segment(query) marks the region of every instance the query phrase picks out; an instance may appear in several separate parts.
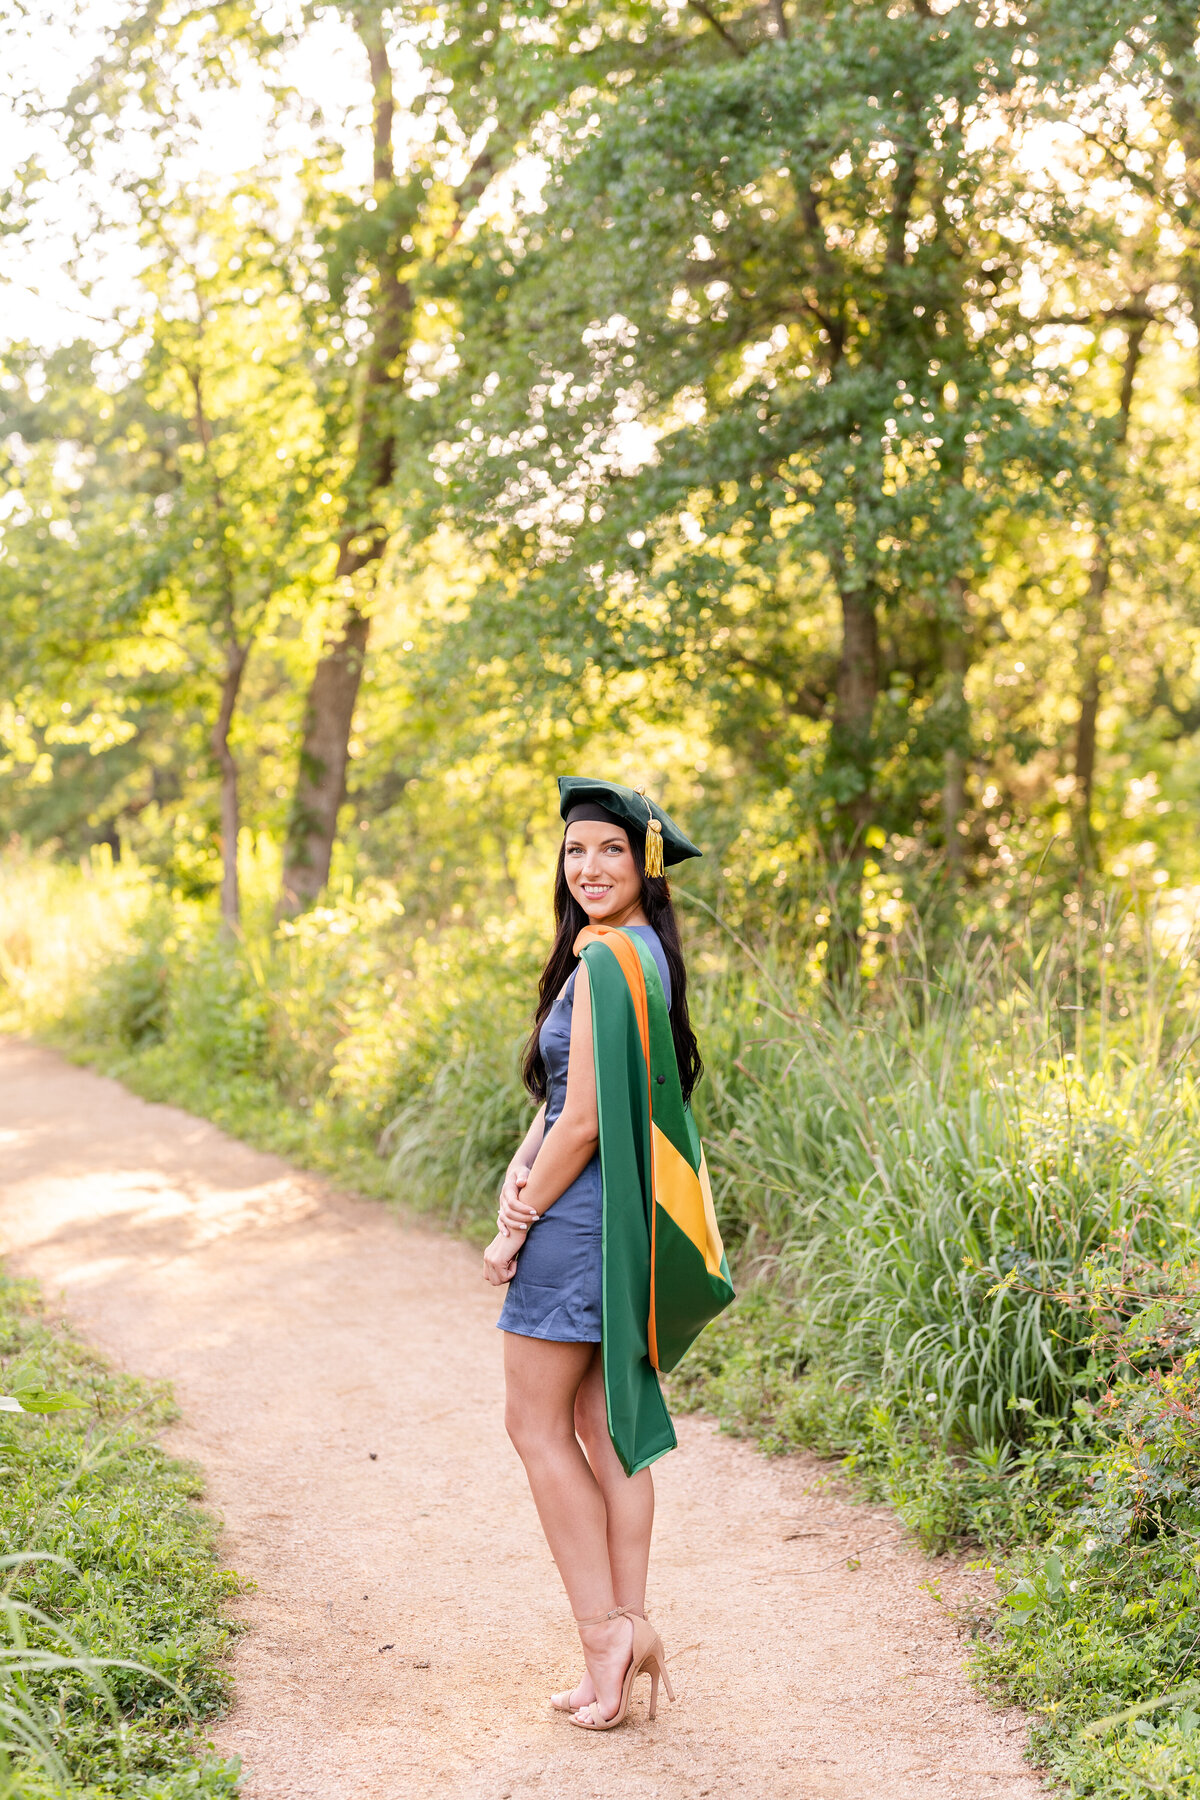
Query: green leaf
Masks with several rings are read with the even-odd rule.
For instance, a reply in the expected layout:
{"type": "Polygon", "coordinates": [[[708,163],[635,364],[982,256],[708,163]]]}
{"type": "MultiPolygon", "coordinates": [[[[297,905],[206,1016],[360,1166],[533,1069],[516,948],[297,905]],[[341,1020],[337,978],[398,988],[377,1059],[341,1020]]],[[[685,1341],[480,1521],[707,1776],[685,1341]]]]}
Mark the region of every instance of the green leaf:
{"type": "Polygon", "coordinates": [[[35,1386],[19,1389],[18,1395],[0,1395],[0,1411],[45,1415],[86,1407],[87,1402],[79,1396],[63,1391],[54,1391],[35,1386]]]}
{"type": "Polygon", "coordinates": [[[1063,1590],[1063,1562],[1057,1553],[1052,1552],[1046,1559],[1045,1568],[1045,1574],[1047,1593],[1050,1599],[1056,1601],[1061,1598],[1063,1590]]]}

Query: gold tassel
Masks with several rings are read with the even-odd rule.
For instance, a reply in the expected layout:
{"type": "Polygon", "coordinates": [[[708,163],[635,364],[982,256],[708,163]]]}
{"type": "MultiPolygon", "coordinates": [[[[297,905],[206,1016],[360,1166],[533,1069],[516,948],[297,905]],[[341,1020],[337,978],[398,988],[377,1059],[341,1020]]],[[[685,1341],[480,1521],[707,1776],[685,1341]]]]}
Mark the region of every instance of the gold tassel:
{"type": "Polygon", "coordinates": [[[662,828],[658,820],[652,817],[648,824],[645,842],[645,874],[651,878],[662,877],[664,873],[664,862],[662,828]]]}
{"type": "Polygon", "coordinates": [[[665,872],[662,832],[661,823],[655,818],[644,786],[640,786],[636,791],[647,808],[648,818],[646,830],[644,856],[645,874],[650,878],[662,878],[665,872]]]}

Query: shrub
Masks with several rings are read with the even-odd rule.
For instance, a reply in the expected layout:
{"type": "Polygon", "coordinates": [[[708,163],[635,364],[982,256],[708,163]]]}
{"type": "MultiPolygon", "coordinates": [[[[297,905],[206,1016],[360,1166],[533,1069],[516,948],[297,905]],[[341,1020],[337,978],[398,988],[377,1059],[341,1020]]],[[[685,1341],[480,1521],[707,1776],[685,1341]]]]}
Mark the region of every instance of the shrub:
{"type": "MultiPolygon", "coordinates": [[[[807,953],[692,934],[692,991],[708,1072],[697,1099],[718,1205],[742,1295],[671,1380],[676,1405],[704,1405],[773,1452],[802,1444],[834,1457],[865,1491],[887,1500],[928,1549],[973,1542],[994,1557],[1003,1598],[980,1629],[979,1679],[1036,1710],[1042,1754],[1083,1793],[1200,1793],[1193,1738],[1200,1713],[1200,1617],[1192,1630],[1191,1535],[1200,1525],[1190,1338],[1200,1140],[1200,1096],[1191,1061],[1198,987],[1186,944],[1163,942],[1152,916],[1117,915],[1108,900],[1037,941],[969,932],[935,958],[919,938],[900,944],[869,987],[837,1006],[818,993],[807,953]],[[1098,1736],[1079,1736],[1084,1722],[1143,1706],[1098,1736]],[[1118,1305],[1113,1275],[1138,1278],[1118,1305]]],[[[38,974],[55,931],[31,934],[29,899],[8,897],[9,1010],[155,1096],[173,1099],[364,1188],[436,1210],[463,1230],[487,1232],[501,1173],[529,1114],[515,1069],[537,971],[537,938],[522,921],[414,931],[381,887],[273,929],[262,907],[237,944],[196,906],[162,908],[124,872],[121,901],[90,951],[73,952],[74,983],[38,974]]],[[[112,871],[69,877],[35,868],[8,876],[94,923],[97,910],[75,890],[118,878],[112,871]]]]}

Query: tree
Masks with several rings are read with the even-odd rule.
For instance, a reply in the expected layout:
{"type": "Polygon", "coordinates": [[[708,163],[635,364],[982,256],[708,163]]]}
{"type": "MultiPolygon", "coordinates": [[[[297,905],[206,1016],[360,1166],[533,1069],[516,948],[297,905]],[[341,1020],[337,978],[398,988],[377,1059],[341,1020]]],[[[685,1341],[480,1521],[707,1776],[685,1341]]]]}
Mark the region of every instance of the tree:
{"type": "Polygon", "coordinates": [[[1101,192],[1089,203],[1104,216],[1093,224],[1086,250],[1075,242],[1063,244],[1042,341],[1065,332],[1070,357],[1081,358],[1087,445],[1079,510],[1089,527],[1090,551],[1079,602],[1077,704],[1073,730],[1071,808],[1076,860],[1080,873],[1091,873],[1098,857],[1094,816],[1099,724],[1107,670],[1113,667],[1107,611],[1115,576],[1133,571],[1124,516],[1155,482],[1151,457],[1130,459],[1135,397],[1153,340],[1181,333],[1194,343],[1200,307],[1200,74],[1194,9],[1170,2],[1150,15],[1137,8],[1066,9],[1051,0],[1034,11],[1029,24],[1048,76],[1042,110],[1060,127],[1058,154],[1065,175],[1083,193],[1098,178],[1101,192]],[[1112,372],[1096,393],[1095,366],[1112,372]]]}
{"type": "Polygon", "coordinates": [[[219,771],[222,857],[221,914],[229,927],[238,922],[239,770],[230,735],[251,649],[282,604],[304,612],[311,604],[313,583],[323,573],[325,480],[330,478],[308,344],[302,340],[300,310],[282,282],[269,248],[265,260],[246,254],[250,215],[264,197],[245,190],[220,206],[192,203],[186,218],[159,216],[151,232],[161,251],[150,284],[156,303],[146,375],[149,394],[164,415],[179,418],[174,487],[161,497],[160,528],[146,572],[144,601],[172,625],[195,665],[210,671],[218,700],[208,740],[219,771]]]}
{"type": "Polygon", "coordinates": [[[531,660],[596,658],[606,668],[670,657],[742,725],[753,693],[761,739],[799,727],[791,758],[766,757],[819,819],[840,918],[830,937],[831,968],[840,977],[855,964],[860,880],[869,845],[940,791],[948,836],[955,836],[965,775],[968,596],[983,564],[989,520],[1058,466],[1057,432],[1028,405],[1031,370],[1015,302],[1025,234],[1024,184],[1004,141],[970,129],[985,113],[1003,127],[1028,101],[1013,72],[1020,34],[967,13],[872,7],[830,8],[791,35],[789,9],[693,9],[704,21],[665,69],[581,89],[561,117],[543,214],[475,249],[464,287],[463,366],[440,455],[451,515],[470,508],[496,549],[489,620],[511,605],[526,613],[531,660]]]}
{"type": "MultiPolygon", "coordinates": [[[[346,786],[348,747],[370,633],[371,598],[385,552],[404,527],[404,496],[393,491],[401,447],[415,428],[412,398],[422,388],[422,323],[438,307],[428,294],[431,278],[468,225],[493,179],[517,153],[528,118],[544,103],[543,85],[534,79],[522,94],[513,74],[534,74],[541,54],[537,38],[525,43],[502,7],[488,0],[482,5],[445,5],[431,22],[416,8],[420,29],[405,8],[366,4],[349,9],[370,73],[373,162],[371,190],[358,205],[344,206],[319,235],[324,248],[324,293],[333,315],[353,313],[359,323],[352,405],[339,425],[347,443],[345,479],[340,496],[334,607],[326,640],[308,691],[283,870],[281,911],[293,911],[315,899],[326,883],[346,786]],[[396,104],[390,44],[398,33],[422,54],[426,79],[416,103],[432,123],[427,142],[399,169],[395,143],[396,104]]],[[[318,212],[328,218],[327,202],[318,195],[318,212]]]]}
{"type": "MultiPolygon", "coordinates": [[[[173,694],[176,712],[207,712],[208,749],[217,768],[222,856],[221,913],[230,927],[238,921],[239,766],[231,738],[251,647],[287,615],[307,612],[325,541],[322,513],[323,437],[298,309],[270,262],[248,254],[247,225],[264,198],[245,189],[222,203],[203,204],[196,192],[182,217],[165,208],[143,222],[155,258],[146,280],[151,309],[137,348],[141,360],[104,384],[95,378],[94,357],[65,352],[45,368],[32,356],[16,359],[5,411],[15,451],[12,479],[22,508],[10,518],[0,583],[14,627],[9,653],[63,697],[57,705],[67,721],[105,669],[110,698],[127,695],[115,718],[88,705],[95,730],[48,720],[49,744],[125,743],[145,736],[147,700],[161,707],[173,694]]],[[[131,802],[118,768],[109,829],[131,802]]]]}

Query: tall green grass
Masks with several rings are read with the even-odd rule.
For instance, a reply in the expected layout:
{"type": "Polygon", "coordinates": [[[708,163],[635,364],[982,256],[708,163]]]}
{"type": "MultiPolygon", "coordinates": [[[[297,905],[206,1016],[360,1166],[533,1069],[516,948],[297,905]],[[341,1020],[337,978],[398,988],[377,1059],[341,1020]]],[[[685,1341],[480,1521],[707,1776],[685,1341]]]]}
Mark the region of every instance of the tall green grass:
{"type": "MultiPolygon", "coordinates": [[[[1145,901],[1098,896],[1049,926],[964,930],[955,941],[895,938],[869,984],[834,1005],[815,982],[811,945],[740,943],[710,922],[690,936],[694,1007],[708,1070],[696,1102],[742,1299],[701,1341],[673,1382],[675,1405],[705,1404],[772,1451],[804,1444],[835,1457],[867,1491],[886,1498],[930,1550],[969,1542],[1002,1559],[996,1606],[975,1619],[980,1678],[1036,1711],[1041,1754],[1081,1794],[1200,1794],[1200,1739],[1173,1687],[1200,1667],[1200,1406],[1187,1358],[1200,1359],[1196,1282],[1200,1101],[1194,1065],[1200,989],[1188,933],[1145,901]],[[1166,1700],[1084,1739],[1081,1726],[1164,1694],[1166,1700]],[[1127,1350],[1140,1330],[1155,1349],[1127,1350]]],[[[131,871],[69,872],[16,860],[0,878],[0,1012],[120,1074],[145,1093],[175,1100],[378,1193],[433,1210],[469,1234],[488,1231],[501,1172],[530,1112],[515,1072],[537,970],[538,933],[522,920],[422,933],[396,911],[385,889],[349,894],[278,931],[255,905],[242,941],[225,939],[207,912],[165,901],[131,871]],[[45,963],[64,938],[71,942],[68,974],[45,963]]]]}
{"type": "Polygon", "coordinates": [[[143,1095],[187,1106],[251,1140],[353,1181],[365,1191],[448,1216],[468,1230],[483,1231],[500,1174],[530,1111],[514,1074],[528,993],[537,982],[536,937],[525,921],[497,921],[479,930],[455,925],[433,936],[410,928],[385,888],[347,896],[276,927],[266,893],[270,868],[247,867],[248,919],[242,936],[232,940],[203,905],[168,901],[136,867],[113,867],[105,851],[76,868],[12,851],[0,857],[0,1029],[30,1031],[129,1081],[143,1095]]]}
{"type": "Polygon", "coordinates": [[[61,864],[48,855],[28,855],[14,847],[0,853],[0,1029],[53,1030],[71,1013],[118,956],[140,941],[153,895],[144,875],[135,867],[115,865],[106,845],[78,864],[61,864]]]}
{"type": "Polygon", "coordinates": [[[173,1412],[168,1394],[114,1371],[69,1333],[44,1321],[32,1287],[0,1277],[0,1377],[10,1391],[17,1375],[74,1396],[77,1406],[46,1418],[0,1412],[0,1780],[1,1800],[234,1800],[239,1784],[236,1764],[214,1757],[204,1746],[204,1722],[225,1708],[229,1684],[224,1659],[235,1629],[224,1608],[240,1584],[216,1566],[213,1524],[196,1509],[196,1472],[164,1455],[155,1438],[173,1412]]]}
{"type": "Polygon", "coordinates": [[[1031,956],[1027,945],[965,940],[948,953],[936,976],[916,958],[857,1011],[802,1014],[789,1005],[786,990],[760,996],[764,1033],[722,1061],[706,1110],[721,1205],[752,1251],[802,1300],[812,1341],[835,1345],[844,1387],[868,1389],[936,1426],[943,1443],[989,1449],[1026,1438],[1033,1418],[1068,1418],[1074,1402],[1094,1381],[1090,1324],[1079,1285],[1088,1260],[1107,1249],[1150,1260],[1193,1241],[1200,1170],[1200,1097],[1194,1071],[1196,989],[1185,957],[1165,955],[1131,914],[1108,955],[1066,933],[1031,956]]]}
{"type": "MultiPolygon", "coordinates": [[[[798,1313],[811,1356],[835,1355],[843,1396],[874,1397],[936,1431],[943,1446],[988,1451],[1027,1440],[1035,1419],[1065,1419],[1091,1380],[1090,1325],[1077,1288],[1088,1259],[1116,1244],[1134,1258],[1175,1253],[1192,1241],[1200,1160],[1200,1097],[1193,1069],[1198,985],[1186,940],[1165,944],[1153,918],[1103,901],[1039,941],[971,932],[933,954],[917,935],[897,943],[888,972],[850,1005],[822,1002],[802,947],[742,949],[718,932],[695,941],[693,999],[709,1072],[697,1098],[720,1212],[744,1279],[766,1282],[798,1313]]],[[[37,858],[11,860],[0,882],[0,1018],[57,1036],[139,1084],[335,1168],[354,1158],[374,1190],[440,1212],[461,1228],[485,1230],[503,1168],[530,1112],[516,1070],[537,968],[535,935],[523,924],[415,933],[378,888],[275,929],[262,906],[239,943],[222,936],[209,912],[164,901],[134,872],[100,864],[74,872],[37,858]]]]}

